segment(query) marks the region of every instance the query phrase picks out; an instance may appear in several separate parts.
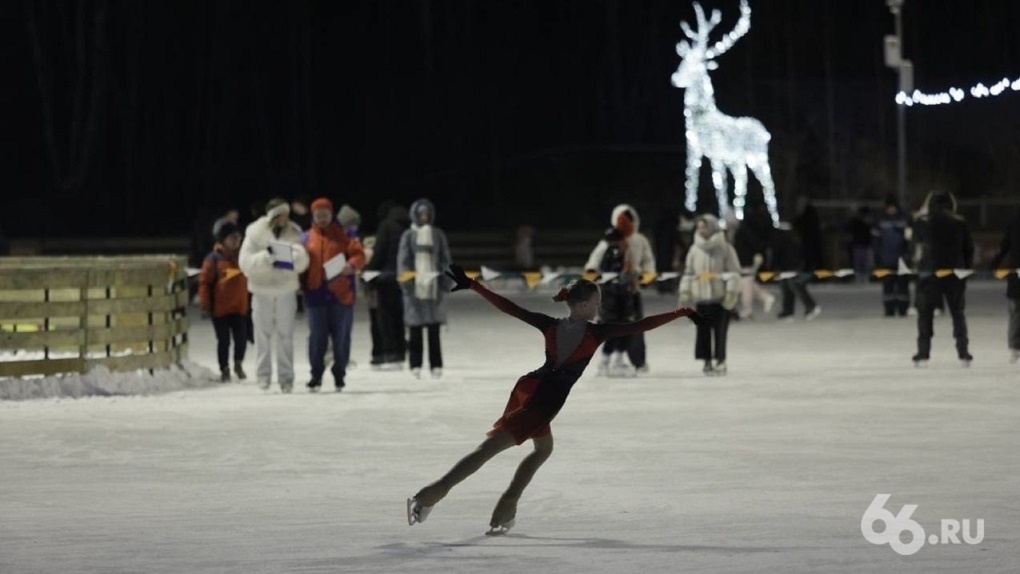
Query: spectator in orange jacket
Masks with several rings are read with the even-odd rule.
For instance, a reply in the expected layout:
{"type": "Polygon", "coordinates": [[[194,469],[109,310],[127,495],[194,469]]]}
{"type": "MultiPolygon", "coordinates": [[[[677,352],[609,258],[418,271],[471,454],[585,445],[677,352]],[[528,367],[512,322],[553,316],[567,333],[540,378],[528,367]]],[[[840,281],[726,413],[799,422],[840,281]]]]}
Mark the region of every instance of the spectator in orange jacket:
{"type": "Polygon", "coordinates": [[[212,252],[204,259],[199,277],[199,296],[203,317],[211,317],[217,340],[217,353],[222,382],[228,382],[231,378],[228,361],[231,335],[234,341],[234,372],[241,381],[247,378],[242,366],[246,350],[249,306],[247,279],[239,268],[238,257],[242,234],[236,224],[225,221],[218,230],[217,241],[212,252]]]}
{"type": "Polygon", "coordinates": [[[309,268],[302,281],[306,311],[309,321],[309,358],[311,366],[311,379],[307,384],[309,392],[316,392],[321,388],[327,345],[332,339],[333,363],[331,368],[337,393],[343,389],[350,351],[349,340],[355,300],[352,276],[363,268],[366,259],[360,241],[349,237],[343,227],[335,221],[333,204],[329,199],[319,198],[312,202],[312,227],[302,235],[302,243],[309,255],[309,268]]]}

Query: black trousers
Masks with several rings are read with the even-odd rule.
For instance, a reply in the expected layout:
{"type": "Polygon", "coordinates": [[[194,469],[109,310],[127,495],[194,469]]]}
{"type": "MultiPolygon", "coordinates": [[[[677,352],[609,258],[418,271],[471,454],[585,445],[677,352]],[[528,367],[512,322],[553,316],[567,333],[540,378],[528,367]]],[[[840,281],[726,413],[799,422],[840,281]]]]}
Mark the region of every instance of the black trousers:
{"type": "Polygon", "coordinates": [[[902,316],[906,315],[909,304],[909,276],[889,275],[882,279],[883,302],[885,315],[888,316],[898,315],[902,316]]]}
{"type": "Polygon", "coordinates": [[[377,308],[370,308],[369,313],[371,340],[372,345],[371,350],[371,364],[378,364],[383,362],[383,347],[380,332],[380,327],[377,308]]]}
{"type": "Polygon", "coordinates": [[[383,362],[403,362],[407,351],[407,343],[405,337],[405,329],[403,319],[403,302],[401,289],[399,284],[396,280],[388,279],[376,279],[375,284],[377,291],[378,303],[376,313],[378,326],[379,346],[379,356],[383,362]]]}
{"type": "MultiPolygon", "coordinates": [[[[636,368],[640,368],[644,366],[646,362],[646,350],[644,332],[630,335],[627,350],[628,357],[632,365],[636,368]]],[[[644,318],[642,294],[636,290],[633,294],[633,320],[639,320],[644,318]]]]}
{"type": "Polygon", "coordinates": [[[244,360],[248,338],[248,317],[240,314],[231,314],[212,319],[214,329],[217,341],[217,357],[221,370],[228,368],[230,341],[232,335],[234,343],[234,363],[240,363],[244,360]]]}
{"type": "Polygon", "coordinates": [[[422,332],[423,328],[427,330],[429,359],[430,368],[441,368],[443,365],[439,331],[441,324],[429,324],[424,326],[413,326],[408,328],[410,334],[408,344],[409,359],[411,368],[421,368],[423,361],[423,343],[422,332]]]}
{"type": "Polygon", "coordinates": [[[793,315],[795,306],[795,298],[799,297],[805,308],[805,313],[809,313],[816,307],[816,303],[808,290],[806,283],[800,282],[793,278],[780,281],[782,292],[782,307],[780,317],[793,315]]]}
{"type": "Polygon", "coordinates": [[[715,359],[720,362],[725,361],[726,357],[727,338],[730,313],[719,303],[698,303],[695,310],[707,319],[696,326],[695,358],[701,360],[715,359]]]}
{"type": "Polygon", "coordinates": [[[1009,298],[1008,340],[1009,348],[1013,350],[1020,350],[1020,299],[1009,298]]]}
{"type": "Polygon", "coordinates": [[[944,298],[953,322],[953,335],[956,340],[957,352],[961,356],[967,353],[968,345],[968,330],[964,313],[965,305],[965,281],[953,275],[941,279],[933,276],[918,280],[917,286],[918,330],[918,354],[924,357],[928,357],[930,352],[930,341],[934,334],[933,325],[933,318],[935,310],[944,298]]]}

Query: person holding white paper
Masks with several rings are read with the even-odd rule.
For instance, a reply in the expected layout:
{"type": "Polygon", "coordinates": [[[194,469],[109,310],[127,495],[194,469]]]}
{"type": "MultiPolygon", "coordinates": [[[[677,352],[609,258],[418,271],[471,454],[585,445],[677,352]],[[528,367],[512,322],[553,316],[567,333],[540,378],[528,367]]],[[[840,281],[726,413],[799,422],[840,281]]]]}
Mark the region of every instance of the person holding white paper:
{"type": "Polygon", "coordinates": [[[365,255],[361,242],[348,236],[344,228],[334,221],[332,202],[326,198],[319,198],[312,202],[312,227],[302,235],[302,244],[308,252],[310,262],[308,271],[301,279],[309,325],[309,359],[311,367],[311,378],[307,385],[310,392],[320,391],[325,370],[325,357],[328,344],[332,341],[333,359],[332,372],[337,393],[343,389],[350,352],[350,339],[356,295],[353,286],[354,275],[365,265],[365,255]]]}
{"type": "Polygon", "coordinates": [[[258,386],[267,391],[271,384],[273,370],[271,344],[274,332],[276,337],[277,380],[283,393],[291,392],[294,380],[293,359],[293,334],[297,303],[295,295],[299,287],[298,275],[307,269],[309,262],[308,254],[300,243],[301,231],[289,218],[289,203],[281,198],[276,198],[267,203],[266,214],[248,226],[240,251],[239,264],[248,281],[248,289],[252,294],[252,315],[255,339],[257,369],[256,374],[258,386]]]}

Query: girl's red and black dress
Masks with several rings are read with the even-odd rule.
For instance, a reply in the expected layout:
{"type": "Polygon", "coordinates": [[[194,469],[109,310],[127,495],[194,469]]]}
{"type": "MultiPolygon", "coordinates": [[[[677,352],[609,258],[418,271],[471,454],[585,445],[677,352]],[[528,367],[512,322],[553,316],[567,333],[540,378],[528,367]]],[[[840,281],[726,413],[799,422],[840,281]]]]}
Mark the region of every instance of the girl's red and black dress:
{"type": "Polygon", "coordinates": [[[557,326],[561,320],[541,313],[530,311],[489,290],[477,281],[472,281],[471,288],[485,298],[500,310],[525,322],[542,332],[545,339],[545,363],[539,368],[525,375],[518,380],[511,394],[502,417],[496,421],[488,436],[504,431],[510,432],[518,445],[529,439],[547,436],[551,433],[549,424],[563,406],[572,387],[582,374],[600,345],[607,339],[647,331],[679,318],[689,316],[693,311],[685,308],[647,317],[635,322],[620,324],[602,324],[588,323],[585,333],[574,351],[560,365],[556,365],[557,350],[556,341],[557,326]]]}

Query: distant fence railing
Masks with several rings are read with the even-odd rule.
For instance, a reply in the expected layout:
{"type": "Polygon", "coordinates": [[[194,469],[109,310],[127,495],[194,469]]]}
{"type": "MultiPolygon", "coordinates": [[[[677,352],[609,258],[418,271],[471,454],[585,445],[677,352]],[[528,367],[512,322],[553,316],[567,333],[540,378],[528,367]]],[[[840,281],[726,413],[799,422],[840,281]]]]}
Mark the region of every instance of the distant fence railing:
{"type": "Polygon", "coordinates": [[[165,368],[186,358],[188,349],[188,322],[186,312],[188,293],[186,261],[184,257],[169,255],[113,257],[0,257],[0,378],[87,372],[99,364],[116,371],[165,368]]]}

